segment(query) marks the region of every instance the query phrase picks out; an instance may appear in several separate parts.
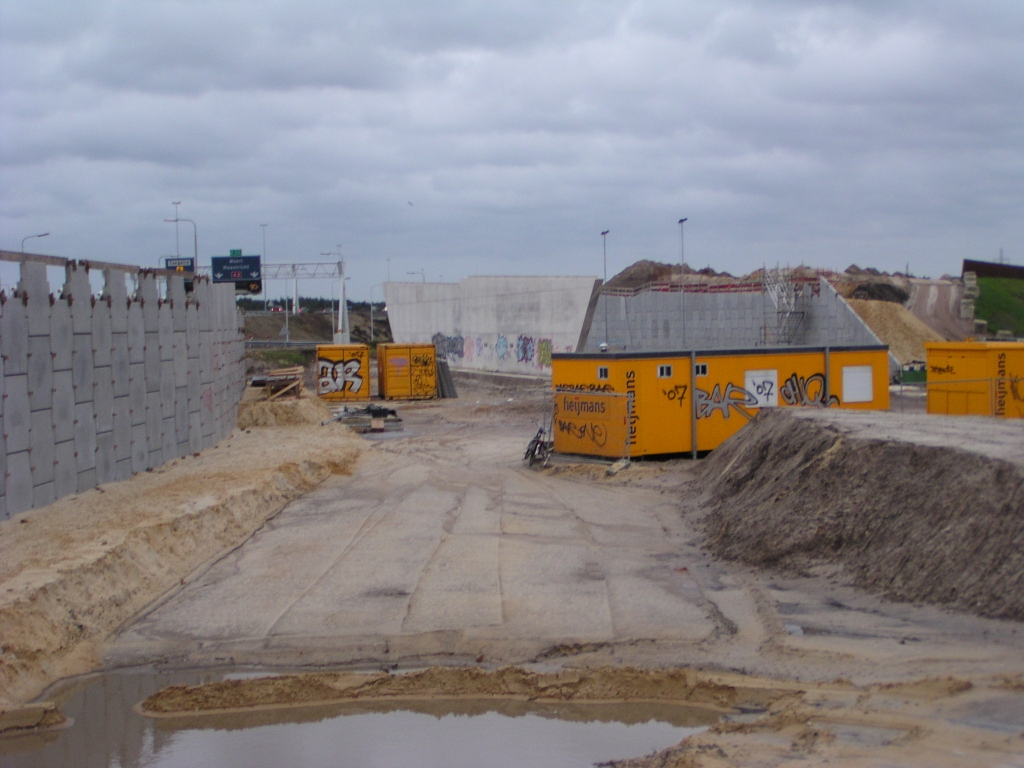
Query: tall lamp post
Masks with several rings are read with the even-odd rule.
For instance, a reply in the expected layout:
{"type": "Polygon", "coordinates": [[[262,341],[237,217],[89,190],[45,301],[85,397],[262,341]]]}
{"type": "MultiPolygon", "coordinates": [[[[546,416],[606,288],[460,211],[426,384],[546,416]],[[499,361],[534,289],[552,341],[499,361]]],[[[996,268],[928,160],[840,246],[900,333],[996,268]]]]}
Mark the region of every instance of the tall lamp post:
{"type": "MultiPolygon", "coordinates": [[[[607,265],[606,242],[606,238],[610,230],[605,230],[600,233],[602,238],[603,260],[603,290],[607,284],[607,265]]],[[[609,340],[608,309],[608,296],[604,295],[604,314],[605,336],[604,342],[607,346],[609,340]]]]}
{"type": "MultiPolygon", "coordinates": [[[[261,257],[262,263],[266,263],[266,231],[267,223],[260,224],[262,229],[263,249],[261,257]]],[[[266,285],[263,286],[263,291],[265,299],[265,311],[267,311],[269,299],[266,285]]]]}
{"type": "Polygon", "coordinates": [[[682,327],[683,347],[686,348],[686,330],[685,297],[685,261],[684,238],[684,224],[688,219],[684,217],[679,220],[678,223],[680,229],[681,249],[681,305],[682,327]]]}
{"type": "Polygon", "coordinates": [[[31,235],[24,237],[21,244],[21,252],[24,253],[25,251],[25,242],[29,239],[38,238],[42,238],[50,235],[49,231],[44,233],[31,235]]]}
{"type": "MultiPolygon", "coordinates": [[[[180,258],[180,244],[178,228],[177,224],[179,216],[179,207],[182,201],[172,201],[172,204],[175,208],[175,212],[174,223],[176,223],[176,256],[180,258]]],[[[164,220],[167,221],[172,221],[170,220],[164,220]]]]}
{"type": "MultiPolygon", "coordinates": [[[[180,222],[186,222],[192,224],[194,231],[194,261],[193,268],[197,271],[199,267],[198,262],[197,229],[196,225],[193,220],[184,218],[178,218],[176,213],[175,219],[164,219],[165,222],[176,224],[176,242],[177,240],[177,224],[180,222]]],[[[177,252],[180,257],[180,248],[177,252]]]]}
{"type": "Polygon", "coordinates": [[[408,275],[421,275],[421,282],[425,282],[425,270],[421,269],[422,270],[410,271],[405,272],[408,275]]]}

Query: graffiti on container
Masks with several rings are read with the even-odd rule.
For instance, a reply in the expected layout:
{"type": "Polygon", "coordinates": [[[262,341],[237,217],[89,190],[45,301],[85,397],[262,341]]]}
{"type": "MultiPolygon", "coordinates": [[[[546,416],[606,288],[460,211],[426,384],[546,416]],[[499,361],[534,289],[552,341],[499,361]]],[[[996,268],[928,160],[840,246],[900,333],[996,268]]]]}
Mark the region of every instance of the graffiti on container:
{"type": "Polygon", "coordinates": [[[1012,398],[1016,401],[1024,401],[1024,378],[1014,377],[1010,377],[1010,390],[1012,398]]]}
{"type": "Polygon", "coordinates": [[[462,359],[464,354],[464,341],[462,335],[450,336],[446,336],[440,333],[435,333],[431,340],[434,345],[438,355],[448,358],[455,358],[462,359]]]}
{"type": "Polygon", "coordinates": [[[796,406],[828,407],[840,405],[840,399],[836,395],[831,395],[826,398],[825,378],[823,374],[818,373],[806,378],[800,377],[794,372],[778,390],[783,400],[787,405],[796,406]]]}
{"type": "Polygon", "coordinates": [[[468,362],[473,362],[475,347],[472,337],[464,337],[464,359],[468,362]]]}
{"type": "Polygon", "coordinates": [[[361,360],[355,359],[336,361],[320,358],[317,365],[318,369],[318,393],[322,395],[328,393],[349,391],[353,393],[360,392],[363,382],[363,378],[360,374],[361,360]]]}
{"type": "Polygon", "coordinates": [[[499,333],[495,346],[495,351],[499,360],[503,360],[507,358],[509,350],[509,344],[507,338],[503,335],[499,333]]]}
{"type": "Polygon", "coordinates": [[[555,387],[556,392],[562,392],[579,393],[588,392],[609,393],[615,391],[613,386],[607,383],[602,385],[590,383],[591,384],[560,384],[555,387]]]}
{"type": "Polygon", "coordinates": [[[483,341],[482,337],[477,337],[475,344],[475,353],[477,357],[483,356],[486,345],[483,341]]]}
{"type": "Polygon", "coordinates": [[[569,421],[565,421],[558,419],[555,423],[559,432],[565,433],[574,438],[582,440],[588,438],[599,447],[603,447],[607,441],[607,430],[603,425],[595,423],[589,423],[579,424],[569,421]]]}
{"type": "Polygon", "coordinates": [[[679,406],[682,407],[686,398],[687,385],[681,384],[668,389],[663,389],[662,392],[665,397],[671,402],[678,402],[679,406]]]}
{"type": "Polygon", "coordinates": [[[539,367],[550,367],[552,363],[552,357],[553,347],[551,339],[542,339],[538,341],[537,350],[537,361],[539,367]]]}
{"type": "Polygon", "coordinates": [[[524,363],[529,363],[533,361],[536,349],[534,339],[529,336],[519,335],[516,344],[516,356],[517,362],[524,363]]]}
{"type": "Polygon", "coordinates": [[[929,372],[936,374],[955,374],[955,369],[952,365],[948,364],[944,366],[930,365],[929,368],[929,372]]]}
{"type": "Polygon", "coordinates": [[[719,411],[726,420],[730,417],[730,409],[734,409],[743,417],[750,419],[751,415],[743,408],[748,407],[756,407],[758,399],[743,388],[730,383],[726,387],[723,393],[719,384],[716,384],[710,393],[699,388],[695,388],[695,396],[698,419],[709,418],[714,412],[719,411]]]}

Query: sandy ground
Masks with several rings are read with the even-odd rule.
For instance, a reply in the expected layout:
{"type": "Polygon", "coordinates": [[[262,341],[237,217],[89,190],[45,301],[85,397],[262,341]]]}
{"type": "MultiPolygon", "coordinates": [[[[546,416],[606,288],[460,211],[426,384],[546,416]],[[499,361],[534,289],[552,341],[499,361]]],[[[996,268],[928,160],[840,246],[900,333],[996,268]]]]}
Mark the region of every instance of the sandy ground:
{"type": "Polygon", "coordinates": [[[901,365],[917,361],[924,362],[926,357],[925,343],[946,341],[945,337],[927,325],[904,306],[895,302],[847,299],[847,303],[881,340],[901,365]]]}
{"type": "MultiPolygon", "coordinates": [[[[0,712],[31,698],[56,679],[99,667],[98,644],[135,616],[245,540],[288,503],[333,475],[348,472],[361,446],[343,426],[326,426],[311,441],[309,424],[331,414],[312,399],[291,405],[293,416],[278,419],[293,426],[236,431],[216,447],[122,482],[105,485],[0,523],[0,712]]],[[[262,406],[243,404],[242,418],[269,421],[262,406]]]]}
{"type": "MultiPolygon", "coordinates": [[[[459,377],[460,400],[398,406],[406,432],[359,440],[360,459],[344,462],[353,474],[292,487],[292,503],[282,498],[200,561],[161,562],[162,584],[93,631],[89,652],[75,665],[55,666],[9,695],[22,701],[43,682],[96,665],[180,667],[383,669],[401,671],[441,664],[440,677],[481,665],[489,675],[508,664],[524,665],[528,673],[599,674],[614,681],[616,669],[671,670],[735,690],[774,691],[759,707],[736,708],[742,697],[719,703],[731,720],[639,765],[813,765],[827,760],[852,765],[1024,765],[1024,624],[945,610],[933,605],[890,602],[859,589],[836,567],[806,568],[803,575],[718,560],[704,549],[703,519],[709,512],[698,472],[689,460],[641,463],[610,478],[599,465],[562,463],[539,472],[522,467],[521,455],[548,402],[543,387],[525,380],[497,383],[482,377],[459,377]]],[[[142,509],[178,509],[160,500],[173,489],[184,494],[187,474],[196,495],[210,487],[188,465],[223,457],[222,469],[248,467],[265,475],[281,462],[321,461],[334,449],[351,458],[354,440],[340,427],[255,427],[201,458],[182,462],[182,474],[123,493],[142,509]]],[[[64,511],[66,526],[78,519],[83,543],[96,541],[95,528],[74,504],[64,511]]],[[[10,549],[9,528],[21,536],[30,524],[0,526],[0,553],[22,552],[27,542],[10,549]]],[[[464,681],[444,687],[444,696],[474,693],[464,681]]],[[[123,484],[155,482],[163,476],[153,473],[123,484]]],[[[624,694],[609,682],[609,696],[624,694]]]]}

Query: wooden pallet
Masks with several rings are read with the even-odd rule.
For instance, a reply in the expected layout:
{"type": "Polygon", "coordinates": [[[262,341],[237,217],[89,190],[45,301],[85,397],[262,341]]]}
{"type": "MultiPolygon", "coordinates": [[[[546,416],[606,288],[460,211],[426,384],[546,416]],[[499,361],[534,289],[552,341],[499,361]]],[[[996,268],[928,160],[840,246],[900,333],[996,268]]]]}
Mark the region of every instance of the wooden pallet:
{"type": "Polygon", "coordinates": [[[275,400],[287,394],[297,399],[301,396],[303,371],[302,365],[288,368],[275,369],[268,371],[264,380],[264,386],[267,400],[275,400]]]}

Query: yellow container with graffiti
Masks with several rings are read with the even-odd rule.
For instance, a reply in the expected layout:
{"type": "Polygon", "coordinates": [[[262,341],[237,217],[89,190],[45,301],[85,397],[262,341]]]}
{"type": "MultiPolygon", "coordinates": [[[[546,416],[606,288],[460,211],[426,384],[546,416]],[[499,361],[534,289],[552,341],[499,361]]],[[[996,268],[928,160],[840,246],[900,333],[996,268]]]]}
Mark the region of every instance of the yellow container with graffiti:
{"type": "Polygon", "coordinates": [[[370,363],[369,346],[360,344],[346,345],[318,345],[316,349],[317,395],[326,401],[334,402],[365,401],[370,399],[370,363]]]}
{"type": "Polygon", "coordinates": [[[437,397],[437,369],[435,348],[433,344],[378,344],[377,351],[379,396],[386,399],[431,399],[437,397]]]}
{"type": "Polygon", "coordinates": [[[947,342],[926,344],[927,398],[927,412],[933,414],[996,416],[1006,418],[1024,418],[1024,342],[947,342]]]}
{"type": "Polygon", "coordinates": [[[889,407],[887,346],[865,347],[734,350],[664,353],[555,354],[552,361],[554,397],[554,445],[556,452],[609,456],[638,456],[714,450],[765,407],[833,407],[885,410],[889,407]],[[602,395],[626,396],[625,452],[616,447],[606,426],[594,416],[602,395]],[[580,397],[580,406],[574,406],[573,396],[580,397]],[[604,433],[610,438],[600,445],[604,433]]]}

